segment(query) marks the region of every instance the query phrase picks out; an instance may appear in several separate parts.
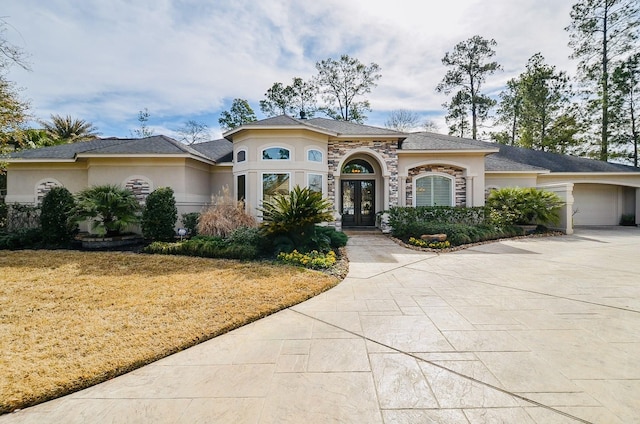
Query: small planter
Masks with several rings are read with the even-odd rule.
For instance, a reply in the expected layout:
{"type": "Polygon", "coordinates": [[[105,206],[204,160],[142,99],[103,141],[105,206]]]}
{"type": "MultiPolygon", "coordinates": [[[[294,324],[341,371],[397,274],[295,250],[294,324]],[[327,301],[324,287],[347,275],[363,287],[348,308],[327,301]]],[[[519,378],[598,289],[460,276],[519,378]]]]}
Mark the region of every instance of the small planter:
{"type": "Polygon", "coordinates": [[[82,248],[92,250],[117,248],[139,244],[144,240],[140,235],[133,234],[131,235],[127,235],[104,237],[91,236],[86,236],[81,239],[82,248]]]}

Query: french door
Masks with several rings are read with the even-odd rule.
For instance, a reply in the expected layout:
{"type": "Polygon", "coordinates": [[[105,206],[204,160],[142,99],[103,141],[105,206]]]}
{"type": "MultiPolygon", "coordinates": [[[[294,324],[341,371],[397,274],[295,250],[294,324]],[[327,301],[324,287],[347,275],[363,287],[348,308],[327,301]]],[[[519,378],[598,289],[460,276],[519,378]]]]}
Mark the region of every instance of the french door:
{"type": "Polygon", "coordinates": [[[375,180],[342,180],[342,203],[341,207],[342,219],[342,227],[371,226],[375,225],[375,180]]]}

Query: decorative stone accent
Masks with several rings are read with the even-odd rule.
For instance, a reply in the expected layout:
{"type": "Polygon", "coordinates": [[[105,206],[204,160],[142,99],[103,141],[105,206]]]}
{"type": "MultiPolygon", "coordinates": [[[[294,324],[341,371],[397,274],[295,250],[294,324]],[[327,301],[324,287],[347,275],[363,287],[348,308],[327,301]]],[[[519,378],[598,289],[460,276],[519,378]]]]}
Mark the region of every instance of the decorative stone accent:
{"type": "Polygon", "coordinates": [[[36,188],[36,204],[41,204],[46,194],[54,188],[59,186],[61,185],[54,181],[47,181],[40,183],[36,188]]]}
{"type": "MultiPolygon", "coordinates": [[[[344,141],[334,141],[330,140],[328,144],[328,167],[329,171],[328,182],[328,197],[335,205],[336,199],[336,188],[335,184],[334,173],[340,173],[339,164],[343,158],[359,148],[365,148],[375,152],[384,158],[385,165],[389,173],[389,206],[398,206],[398,169],[397,146],[397,141],[366,141],[362,140],[344,141]]],[[[375,176],[380,178],[380,184],[383,181],[382,176],[375,176]]],[[[376,157],[371,159],[377,160],[376,157]]]]}
{"type": "Polygon", "coordinates": [[[135,178],[130,180],[125,183],[125,188],[131,190],[138,201],[140,205],[144,205],[147,197],[150,193],[150,185],[145,179],[135,178]]]}
{"type": "Polygon", "coordinates": [[[447,234],[424,234],[426,235],[421,235],[420,239],[429,242],[442,242],[446,241],[447,237],[447,234]]]}
{"type": "Polygon", "coordinates": [[[464,177],[464,170],[446,165],[426,165],[409,169],[409,175],[406,181],[406,205],[413,205],[413,178],[421,174],[433,172],[447,174],[453,176],[455,180],[454,197],[455,195],[455,205],[461,207],[466,207],[466,180],[464,177]]]}

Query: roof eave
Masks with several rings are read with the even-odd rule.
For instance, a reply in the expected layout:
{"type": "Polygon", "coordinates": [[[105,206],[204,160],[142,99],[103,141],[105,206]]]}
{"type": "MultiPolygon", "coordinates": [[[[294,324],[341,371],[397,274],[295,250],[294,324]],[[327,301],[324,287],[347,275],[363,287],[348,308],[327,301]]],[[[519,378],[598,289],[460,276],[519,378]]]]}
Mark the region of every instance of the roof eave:
{"type": "Polygon", "coordinates": [[[91,153],[81,153],[76,156],[77,159],[84,158],[190,158],[214,165],[216,161],[201,156],[193,155],[188,153],[174,154],[164,154],[136,153],[138,154],[126,153],[115,154],[113,153],[109,154],[91,153]]]}
{"type": "Polygon", "coordinates": [[[550,171],[545,169],[541,169],[539,170],[485,170],[485,174],[548,174],[552,172],[550,171]]]}
{"type": "Polygon", "coordinates": [[[446,150],[434,149],[408,150],[410,149],[402,149],[398,150],[398,155],[403,153],[412,154],[426,154],[424,153],[433,154],[443,154],[470,153],[481,153],[486,155],[499,152],[499,149],[450,149],[446,150]]]}
{"type": "Polygon", "coordinates": [[[339,134],[316,126],[310,125],[304,125],[261,125],[241,126],[234,129],[228,131],[222,134],[223,138],[227,139],[232,141],[232,136],[242,131],[247,130],[291,130],[295,129],[302,130],[306,130],[315,132],[330,136],[339,136],[339,134]]]}

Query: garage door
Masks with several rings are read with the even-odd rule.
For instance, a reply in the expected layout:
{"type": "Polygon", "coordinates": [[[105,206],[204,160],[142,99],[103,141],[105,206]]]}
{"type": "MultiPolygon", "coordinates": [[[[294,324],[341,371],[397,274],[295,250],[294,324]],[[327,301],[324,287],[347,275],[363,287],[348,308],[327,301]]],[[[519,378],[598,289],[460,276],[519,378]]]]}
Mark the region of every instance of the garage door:
{"type": "Polygon", "coordinates": [[[596,184],[575,184],[573,192],[574,200],[573,210],[578,212],[573,215],[574,225],[618,225],[620,218],[618,199],[619,186],[596,184]]]}

